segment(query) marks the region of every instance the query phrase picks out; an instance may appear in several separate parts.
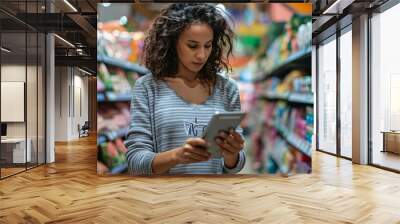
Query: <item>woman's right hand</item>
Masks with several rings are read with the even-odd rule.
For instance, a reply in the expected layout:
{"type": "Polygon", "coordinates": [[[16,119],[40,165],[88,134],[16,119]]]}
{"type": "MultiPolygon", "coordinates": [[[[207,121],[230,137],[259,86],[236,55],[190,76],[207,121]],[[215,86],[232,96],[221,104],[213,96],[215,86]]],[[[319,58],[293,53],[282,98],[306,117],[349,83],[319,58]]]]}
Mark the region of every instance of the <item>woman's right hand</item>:
{"type": "Polygon", "coordinates": [[[181,147],[175,149],[173,155],[174,161],[179,164],[184,164],[200,162],[206,161],[210,159],[212,154],[207,151],[208,145],[207,141],[201,138],[190,138],[186,140],[185,144],[181,147]]]}

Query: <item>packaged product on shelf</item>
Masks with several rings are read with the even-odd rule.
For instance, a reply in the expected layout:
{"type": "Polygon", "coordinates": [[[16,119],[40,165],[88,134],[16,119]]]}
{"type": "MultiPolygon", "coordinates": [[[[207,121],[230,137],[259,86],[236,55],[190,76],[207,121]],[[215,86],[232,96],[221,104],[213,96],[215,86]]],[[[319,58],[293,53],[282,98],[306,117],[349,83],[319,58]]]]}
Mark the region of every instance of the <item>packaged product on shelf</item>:
{"type": "Polygon", "coordinates": [[[306,139],[311,145],[313,133],[314,118],[313,111],[313,107],[306,107],[306,124],[307,130],[306,135],[306,139]]]}
{"type": "Polygon", "coordinates": [[[288,122],[288,126],[287,127],[289,131],[294,131],[296,127],[297,111],[296,109],[292,109],[290,113],[290,118],[288,122]]]}
{"type": "Polygon", "coordinates": [[[112,107],[107,108],[106,106],[100,105],[99,104],[98,111],[98,133],[100,134],[104,132],[107,132],[116,131],[125,127],[129,126],[130,118],[129,105],[124,106],[119,108],[114,106],[112,107]]]}
{"type": "Polygon", "coordinates": [[[269,174],[274,174],[278,172],[279,172],[279,165],[273,160],[272,156],[268,154],[266,158],[265,167],[264,165],[264,170],[261,172],[271,173],[269,174]]]}
{"type": "MultiPolygon", "coordinates": [[[[306,124],[305,120],[301,114],[299,113],[297,113],[295,119],[295,128],[296,129],[292,130],[292,134],[293,133],[299,137],[299,138],[304,139],[305,139],[307,128],[306,129],[306,124]]],[[[299,112],[298,110],[297,112],[299,112]]]]}
{"type": "Polygon", "coordinates": [[[265,85],[264,89],[265,89],[264,93],[268,96],[268,95],[273,96],[277,93],[277,90],[276,90],[280,82],[280,79],[276,77],[272,77],[266,80],[264,85],[265,85]]]}
{"type": "Polygon", "coordinates": [[[278,102],[276,107],[275,114],[275,126],[277,126],[280,130],[282,132],[286,132],[285,127],[287,127],[288,120],[289,114],[289,108],[288,108],[286,103],[282,102],[278,102]]]}
{"type": "Polygon", "coordinates": [[[284,61],[288,58],[292,51],[292,45],[291,47],[292,41],[291,43],[292,37],[291,38],[292,33],[289,24],[287,24],[286,27],[286,31],[284,35],[278,38],[280,47],[279,52],[279,60],[278,64],[279,64],[284,61]]]}
{"type": "Polygon", "coordinates": [[[288,146],[285,141],[278,137],[276,143],[275,141],[275,146],[271,153],[271,156],[276,163],[278,164],[280,173],[283,174],[289,174],[291,166],[292,163],[294,159],[288,148],[288,146]]]}
{"type": "Polygon", "coordinates": [[[282,26],[280,24],[280,32],[276,32],[272,34],[278,26],[272,26],[268,34],[268,39],[271,44],[269,44],[266,52],[260,60],[259,69],[267,73],[271,72],[275,68],[283,63],[292,55],[306,48],[311,46],[311,30],[312,30],[310,17],[294,14],[290,21],[284,25],[285,32],[281,32],[282,26]]]}
{"type": "Polygon", "coordinates": [[[311,93],[312,89],[311,90],[312,82],[311,76],[303,76],[301,77],[300,77],[293,79],[292,91],[294,92],[311,93]]]}
{"type": "Polygon", "coordinates": [[[310,16],[304,16],[296,14],[294,14],[290,21],[290,26],[293,33],[292,37],[295,41],[298,46],[298,48],[294,51],[307,47],[308,44],[311,44],[311,25],[311,21],[310,16]]]}
{"type": "Polygon", "coordinates": [[[104,88],[98,89],[98,91],[101,91],[112,92],[115,94],[129,94],[131,91],[131,83],[133,78],[129,78],[132,80],[130,81],[129,82],[128,77],[134,75],[128,75],[124,70],[117,68],[115,68],[113,73],[111,74],[108,69],[106,65],[102,64],[100,64],[99,69],[99,77],[100,81],[104,83],[104,88]]]}
{"type": "Polygon", "coordinates": [[[104,83],[104,90],[107,91],[112,91],[112,89],[113,89],[111,80],[109,71],[108,70],[106,65],[102,63],[100,63],[98,67],[98,76],[100,80],[104,83]]]}
{"type": "Polygon", "coordinates": [[[270,48],[267,49],[266,56],[265,58],[260,59],[260,66],[262,70],[268,73],[272,71],[272,69],[276,68],[278,65],[282,63],[282,62],[285,58],[282,57],[281,50],[281,42],[283,41],[282,37],[279,37],[275,39],[270,47],[270,48]]]}
{"type": "Polygon", "coordinates": [[[276,107],[276,104],[273,102],[266,102],[264,107],[264,111],[263,115],[265,124],[269,127],[269,128],[274,126],[274,120],[272,119],[274,116],[275,111],[276,107]]]}
{"type": "Polygon", "coordinates": [[[97,92],[101,92],[105,91],[105,87],[101,79],[99,77],[97,80],[97,92]]]}
{"type": "Polygon", "coordinates": [[[299,70],[292,70],[292,71],[288,73],[282,83],[278,86],[277,91],[280,92],[285,92],[290,91],[292,90],[292,86],[293,80],[297,79],[297,78],[302,76],[303,74],[303,72],[299,70]]]}
{"type": "Polygon", "coordinates": [[[299,49],[304,49],[311,46],[312,25],[311,21],[310,21],[305,24],[300,25],[300,26],[296,35],[296,38],[298,43],[299,49]]]}
{"type": "Polygon", "coordinates": [[[124,94],[128,93],[128,95],[131,91],[131,87],[130,84],[127,79],[125,73],[122,69],[117,69],[114,75],[111,75],[110,78],[112,85],[112,91],[117,94],[124,94]]]}
{"type": "Polygon", "coordinates": [[[98,32],[98,46],[97,48],[98,54],[105,55],[114,58],[128,61],[133,62],[137,62],[141,56],[141,52],[143,52],[143,46],[144,36],[143,32],[128,32],[124,30],[119,32],[118,30],[113,32],[101,31],[98,32]]]}
{"type": "Polygon", "coordinates": [[[302,114],[303,114],[300,108],[293,108],[291,111],[291,115],[289,123],[288,130],[289,132],[294,134],[299,137],[302,138],[304,137],[305,133],[304,133],[306,129],[305,125],[305,121],[302,114]]]}
{"type": "Polygon", "coordinates": [[[126,159],[125,154],[120,148],[120,152],[118,148],[113,142],[107,142],[99,145],[100,156],[99,160],[103,163],[111,170],[116,167],[122,165],[126,164],[126,159]]]}
{"type": "Polygon", "coordinates": [[[294,148],[293,147],[289,147],[292,155],[293,155],[295,159],[293,160],[292,164],[292,168],[293,172],[300,173],[310,173],[311,171],[311,158],[304,155],[294,148]]]}

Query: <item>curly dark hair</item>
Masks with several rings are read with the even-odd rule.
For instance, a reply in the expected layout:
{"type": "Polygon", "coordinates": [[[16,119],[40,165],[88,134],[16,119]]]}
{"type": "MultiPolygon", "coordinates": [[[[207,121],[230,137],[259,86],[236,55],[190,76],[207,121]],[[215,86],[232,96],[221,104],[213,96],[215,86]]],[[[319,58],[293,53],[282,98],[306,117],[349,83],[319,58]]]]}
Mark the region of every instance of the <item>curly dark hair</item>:
{"type": "Polygon", "coordinates": [[[178,56],[176,50],[176,44],[180,34],[189,25],[195,23],[204,23],[209,25],[213,31],[212,51],[206,63],[197,75],[200,80],[208,85],[215,85],[216,74],[224,69],[228,72],[232,70],[228,63],[228,59],[232,52],[233,39],[235,34],[227,20],[230,16],[214,6],[209,4],[193,3],[175,3],[162,10],[159,16],[155,18],[151,27],[149,30],[144,42],[144,57],[145,65],[158,80],[162,80],[166,77],[175,77],[178,67],[178,56]]]}

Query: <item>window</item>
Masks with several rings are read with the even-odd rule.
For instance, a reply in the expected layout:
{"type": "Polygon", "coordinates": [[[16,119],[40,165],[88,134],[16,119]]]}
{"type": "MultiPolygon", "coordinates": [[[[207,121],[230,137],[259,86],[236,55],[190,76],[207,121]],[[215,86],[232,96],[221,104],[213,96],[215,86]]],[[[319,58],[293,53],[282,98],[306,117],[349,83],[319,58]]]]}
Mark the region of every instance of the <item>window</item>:
{"type": "MultiPolygon", "coordinates": [[[[2,130],[2,142],[0,145],[0,179],[4,178],[37,166],[45,162],[45,67],[44,69],[46,55],[45,50],[45,34],[29,26],[7,14],[0,12],[0,16],[3,20],[8,22],[0,23],[0,77],[1,87],[0,109],[2,116],[1,120],[2,130]],[[4,96],[11,96],[15,97],[6,100],[4,100],[4,96]],[[16,109],[11,111],[11,106],[16,109]]],[[[28,15],[26,13],[38,13],[42,11],[41,6],[46,2],[42,1],[29,2],[15,1],[5,2],[1,1],[0,6],[8,6],[12,9],[17,10],[20,16],[28,15]]]]}
{"type": "Polygon", "coordinates": [[[345,157],[352,158],[352,34],[351,29],[347,31],[340,36],[340,154],[345,157]]]}
{"type": "Polygon", "coordinates": [[[371,121],[372,159],[373,164],[397,170],[400,170],[400,134],[392,133],[391,130],[400,130],[400,107],[399,103],[400,89],[400,64],[398,58],[398,52],[400,52],[400,46],[398,42],[400,38],[400,34],[396,28],[400,19],[400,5],[397,5],[379,14],[375,14],[371,19],[371,63],[371,112],[371,121]]]}
{"type": "Polygon", "coordinates": [[[319,46],[318,51],[318,138],[318,149],[324,151],[332,153],[336,153],[336,81],[336,41],[334,36],[332,40],[326,43],[319,46]]]}

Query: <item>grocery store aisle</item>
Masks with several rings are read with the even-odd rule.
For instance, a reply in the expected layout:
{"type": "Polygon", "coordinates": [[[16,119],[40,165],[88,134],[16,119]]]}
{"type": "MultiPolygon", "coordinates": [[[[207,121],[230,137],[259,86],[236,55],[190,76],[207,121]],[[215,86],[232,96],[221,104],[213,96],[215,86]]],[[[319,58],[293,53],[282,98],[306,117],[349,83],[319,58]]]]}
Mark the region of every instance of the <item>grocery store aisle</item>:
{"type": "Polygon", "coordinates": [[[317,152],[313,153],[313,174],[296,175],[291,177],[246,175],[204,176],[134,177],[117,175],[111,176],[97,176],[96,171],[96,135],[64,144],[57,144],[56,155],[56,163],[45,165],[18,175],[0,181],[0,223],[36,222],[64,222],[77,223],[88,221],[106,223],[126,222],[153,223],[190,223],[194,222],[245,223],[253,222],[268,223],[307,223],[311,221],[325,223],[351,222],[396,223],[400,218],[400,201],[393,199],[400,197],[400,181],[397,174],[368,166],[353,165],[350,161],[317,152]]]}

